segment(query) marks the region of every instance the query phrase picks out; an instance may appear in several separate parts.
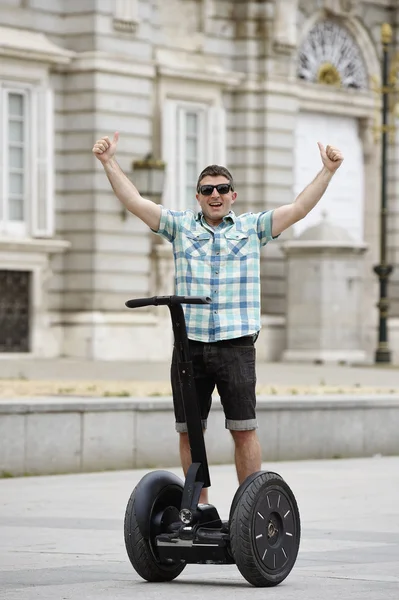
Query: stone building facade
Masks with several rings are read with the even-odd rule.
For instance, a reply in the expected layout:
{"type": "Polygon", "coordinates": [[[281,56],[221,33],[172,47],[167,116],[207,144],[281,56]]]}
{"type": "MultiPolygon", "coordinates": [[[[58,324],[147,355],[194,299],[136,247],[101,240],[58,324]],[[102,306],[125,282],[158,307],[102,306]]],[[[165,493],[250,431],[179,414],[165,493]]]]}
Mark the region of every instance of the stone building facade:
{"type": "MultiPolygon", "coordinates": [[[[195,179],[206,163],[225,163],[234,173],[238,194],[236,212],[265,210],[290,202],[321,168],[316,141],[338,145],[347,158],[321,204],[303,221],[265,249],[262,262],[263,291],[262,296],[263,329],[257,345],[259,358],[281,360],[286,344],[286,273],[282,244],[327,216],[333,225],[346,229],[355,241],[368,244],[364,257],[363,294],[358,307],[362,349],[371,359],[377,340],[377,280],[372,268],[379,261],[380,143],[374,128],[379,123],[380,97],[372,90],[380,81],[381,23],[390,22],[399,46],[399,10],[397,0],[0,0],[0,147],[0,357],[21,353],[41,357],[67,356],[94,359],[160,360],[170,356],[171,332],[164,309],[128,311],[123,305],[127,298],[173,292],[173,271],[170,248],[162,244],[140,221],[122,211],[98,162],[90,152],[96,138],[120,131],[119,163],[132,178],[132,163],[150,154],[166,162],[166,178],[161,202],[166,206],[181,209],[195,206],[195,179]]],[[[397,133],[388,151],[389,259],[397,267],[391,279],[390,340],[395,360],[399,362],[399,181],[397,133]]]]}

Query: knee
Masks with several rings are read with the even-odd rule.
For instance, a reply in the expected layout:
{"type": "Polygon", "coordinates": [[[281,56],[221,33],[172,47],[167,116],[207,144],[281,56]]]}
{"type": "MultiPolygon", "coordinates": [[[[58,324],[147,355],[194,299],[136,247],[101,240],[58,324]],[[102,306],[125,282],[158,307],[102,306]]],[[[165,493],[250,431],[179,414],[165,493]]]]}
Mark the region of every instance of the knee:
{"type": "Polygon", "coordinates": [[[237,431],[231,430],[230,432],[233,438],[234,442],[236,446],[244,446],[249,443],[255,439],[257,439],[257,433],[255,429],[253,430],[249,430],[237,431]]]}

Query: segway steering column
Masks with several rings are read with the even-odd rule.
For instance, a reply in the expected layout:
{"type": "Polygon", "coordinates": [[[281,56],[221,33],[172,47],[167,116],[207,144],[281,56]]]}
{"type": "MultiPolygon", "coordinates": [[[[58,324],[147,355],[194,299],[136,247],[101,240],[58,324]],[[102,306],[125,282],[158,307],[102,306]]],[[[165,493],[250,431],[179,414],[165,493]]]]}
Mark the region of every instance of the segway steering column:
{"type": "Polygon", "coordinates": [[[180,514],[181,521],[187,525],[193,523],[201,490],[210,486],[210,478],[205,446],[200,409],[196,395],[192,362],[190,356],[186,326],[182,304],[210,304],[212,300],[208,297],[186,296],[154,296],[150,298],[132,299],[125,303],[128,308],[134,308],[152,305],[158,306],[163,305],[168,306],[172,321],[175,348],[177,355],[180,391],[185,413],[192,463],[186,475],[186,484],[184,488],[180,514]]]}

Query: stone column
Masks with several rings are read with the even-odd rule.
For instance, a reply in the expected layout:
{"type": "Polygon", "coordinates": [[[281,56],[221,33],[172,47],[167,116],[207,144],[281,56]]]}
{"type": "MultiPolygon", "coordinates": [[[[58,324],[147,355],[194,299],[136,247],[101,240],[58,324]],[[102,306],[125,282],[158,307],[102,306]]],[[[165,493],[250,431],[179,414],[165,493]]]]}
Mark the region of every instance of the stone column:
{"type": "Polygon", "coordinates": [[[364,323],[361,309],[364,284],[364,254],[368,246],[361,242],[354,241],[344,229],[333,225],[324,219],[321,223],[309,228],[300,236],[283,244],[287,269],[287,344],[282,359],[289,362],[336,363],[361,363],[366,361],[366,353],[364,349],[364,323]]]}
{"type": "Polygon", "coordinates": [[[160,238],[156,238],[154,239],[152,254],[151,258],[152,272],[151,271],[152,281],[151,287],[153,295],[171,295],[175,293],[174,287],[174,265],[172,245],[166,241],[160,238]]]}

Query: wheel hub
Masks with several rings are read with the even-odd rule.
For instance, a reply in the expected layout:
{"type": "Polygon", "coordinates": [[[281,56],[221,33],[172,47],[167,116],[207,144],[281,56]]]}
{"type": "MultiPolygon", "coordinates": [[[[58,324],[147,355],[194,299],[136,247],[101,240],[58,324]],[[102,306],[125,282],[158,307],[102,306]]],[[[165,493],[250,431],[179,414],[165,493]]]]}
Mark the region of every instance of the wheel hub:
{"type": "Polygon", "coordinates": [[[268,534],[268,538],[270,539],[277,535],[278,534],[278,530],[275,524],[271,519],[268,524],[267,532],[268,534]]]}
{"type": "Polygon", "coordinates": [[[254,523],[254,539],[257,552],[260,561],[264,567],[271,571],[275,571],[281,569],[288,562],[295,547],[295,528],[293,519],[292,508],[285,493],[281,490],[271,490],[261,498],[257,504],[254,523]]]}
{"type": "Polygon", "coordinates": [[[179,517],[182,523],[188,525],[193,521],[193,515],[191,511],[189,509],[185,508],[181,510],[179,514],[179,517]]]}

